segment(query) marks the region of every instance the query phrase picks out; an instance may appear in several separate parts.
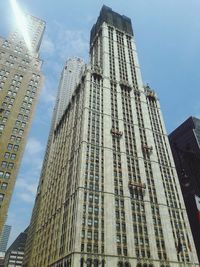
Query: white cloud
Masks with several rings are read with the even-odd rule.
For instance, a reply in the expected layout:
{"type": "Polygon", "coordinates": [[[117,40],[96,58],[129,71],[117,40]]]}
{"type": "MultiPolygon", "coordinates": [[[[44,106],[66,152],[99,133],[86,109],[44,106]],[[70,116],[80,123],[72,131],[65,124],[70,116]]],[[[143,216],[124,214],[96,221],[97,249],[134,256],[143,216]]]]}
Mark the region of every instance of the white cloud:
{"type": "Polygon", "coordinates": [[[41,49],[41,53],[50,54],[54,53],[55,51],[55,46],[51,39],[47,36],[49,35],[45,35],[43,40],[42,42],[41,49]]]}
{"type": "Polygon", "coordinates": [[[25,152],[27,156],[35,156],[37,154],[41,153],[43,150],[43,146],[40,141],[39,141],[36,139],[32,137],[33,138],[29,138],[28,141],[28,143],[27,143],[25,152]]]}
{"type": "Polygon", "coordinates": [[[80,56],[85,57],[86,54],[89,48],[88,41],[89,40],[85,37],[86,35],[84,31],[74,31],[67,29],[66,30],[62,28],[62,27],[58,25],[58,30],[59,28],[58,35],[58,46],[59,44],[58,50],[60,58],[64,60],[71,56],[76,55],[80,56]]]}
{"type": "Polygon", "coordinates": [[[47,81],[45,84],[41,94],[41,99],[44,103],[52,105],[54,105],[56,97],[53,88],[50,88],[53,86],[50,84],[51,83],[47,81]]]}
{"type": "Polygon", "coordinates": [[[35,183],[31,183],[30,180],[27,180],[23,178],[19,178],[18,180],[17,178],[16,187],[18,189],[19,191],[19,189],[24,191],[24,190],[28,193],[32,195],[32,196],[35,195],[37,188],[37,184],[35,183]]]}
{"type": "MultiPolygon", "coordinates": [[[[85,58],[89,57],[88,56],[89,46],[88,32],[81,30],[76,30],[68,29],[63,25],[56,21],[54,21],[50,29],[47,29],[48,33],[46,34],[44,40],[45,38],[44,53],[46,49],[47,51],[45,52],[55,52],[50,55],[56,59],[54,63],[59,61],[62,66],[64,62],[65,61],[70,57],[75,56],[79,56],[85,58]],[[52,35],[53,37],[50,36],[52,35]]],[[[52,67],[54,67],[54,64],[52,64],[52,67]]],[[[46,59],[49,60],[49,58],[46,59]]]]}
{"type": "Polygon", "coordinates": [[[21,192],[19,195],[19,198],[23,200],[24,202],[29,203],[34,203],[35,197],[35,195],[32,195],[25,192],[21,192]]]}

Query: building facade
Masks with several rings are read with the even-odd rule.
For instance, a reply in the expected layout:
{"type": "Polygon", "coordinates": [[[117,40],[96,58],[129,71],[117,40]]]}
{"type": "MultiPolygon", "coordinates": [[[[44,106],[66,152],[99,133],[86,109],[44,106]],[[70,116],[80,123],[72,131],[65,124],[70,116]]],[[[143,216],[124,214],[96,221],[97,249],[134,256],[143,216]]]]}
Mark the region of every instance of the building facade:
{"type": "Polygon", "coordinates": [[[10,246],[6,252],[5,259],[4,267],[18,267],[22,266],[23,259],[24,257],[24,253],[27,236],[28,227],[24,232],[20,233],[18,237],[15,240],[10,246]]]}
{"type": "Polygon", "coordinates": [[[170,143],[175,162],[180,183],[190,224],[199,260],[200,262],[200,120],[194,117],[190,117],[183,123],[172,132],[169,136],[170,143]]]}
{"type": "Polygon", "coordinates": [[[130,19],[118,14],[104,5],[96,22],[91,31],[90,48],[90,63],[82,76],[64,113],[53,133],[50,152],[45,160],[39,184],[28,237],[28,247],[25,257],[24,266],[29,267],[94,267],[158,267],[199,266],[188,220],[160,108],[159,102],[155,93],[150,87],[143,84],[138,61],[133,32],[130,19]]]}
{"type": "Polygon", "coordinates": [[[23,29],[29,29],[26,33],[29,37],[29,46],[28,46],[23,34],[17,29],[8,39],[0,38],[0,231],[1,233],[6,218],[7,212],[14,187],[18,170],[25,146],[28,132],[33,116],[34,111],[42,83],[41,65],[41,61],[38,54],[45,26],[45,22],[30,15],[25,16],[27,23],[23,29]]]}

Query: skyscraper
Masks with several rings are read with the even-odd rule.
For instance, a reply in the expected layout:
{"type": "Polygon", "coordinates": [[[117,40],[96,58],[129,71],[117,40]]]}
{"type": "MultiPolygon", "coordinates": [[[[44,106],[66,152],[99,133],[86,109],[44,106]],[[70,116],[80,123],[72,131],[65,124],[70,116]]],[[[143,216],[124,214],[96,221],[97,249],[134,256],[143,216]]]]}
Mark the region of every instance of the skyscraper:
{"type": "Polygon", "coordinates": [[[169,136],[170,143],[172,150],[182,191],[192,232],[199,260],[200,262],[200,120],[194,117],[190,117],[172,132],[169,136]]]}
{"type": "Polygon", "coordinates": [[[28,227],[24,232],[20,233],[14,241],[10,246],[6,252],[5,259],[5,265],[3,266],[10,267],[18,267],[22,266],[22,264],[24,256],[24,252],[27,236],[28,227]]]}
{"type": "Polygon", "coordinates": [[[2,252],[5,256],[5,254],[7,247],[8,242],[11,230],[11,226],[9,225],[4,225],[2,233],[0,237],[0,255],[2,252]]]}
{"type": "Polygon", "coordinates": [[[41,61],[38,54],[39,48],[42,38],[45,26],[45,23],[41,20],[30,15],[21,15],[21,21],[23,17],[23,28],[17,30],[10,35],[9,39],[0,38],[0,232],[2,231],[14,186],[22,155],[25,147],[28,131],[30,127],[34,111],[42,83],[41,65],[41,61]]]}
{"type": "Polygon", "coordinates": [[[83,60],[77,57],[72,58],[68,59],[63,69],[61,76],[58,91],[57,103],[58,102],[55,112],[56,110],[56,123],[59,122],[59,121],[63,114],[68,104],[71,99],[73,93],[80,79],[80,76],[82,72],[84,64],[83,60]]]}
{"type": "Polygon", "coordinates": [[[28,239],[28,248],[24,265],[30,267],[42,266],[87,267],[117,267],[199,266],[182,196],[163,121],[158,99],[154,91],[148,86],[143,86],[136,50],[134,37],[130,19],[115,12],[104,5],[96,22],[91,31],[90,48],[90,63],[81,78],[63,116],[54,130],[50,152],[46,158],[39,184],[28,239]]]}

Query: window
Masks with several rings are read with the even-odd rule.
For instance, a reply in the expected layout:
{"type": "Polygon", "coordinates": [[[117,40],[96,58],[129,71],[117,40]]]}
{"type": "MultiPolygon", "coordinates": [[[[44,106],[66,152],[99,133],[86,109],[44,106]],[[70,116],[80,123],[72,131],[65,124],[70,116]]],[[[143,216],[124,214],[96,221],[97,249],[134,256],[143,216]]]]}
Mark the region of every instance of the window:
{"type": "Polygon", "coordinates": [[[22,122],[21,127],[24,128],[25,128],[26,124],[25,122],[22,122]]]}
{"type": "Polygon", "coordinates": [[[21,121],[20,123],[20,121],[16,121],[15,124],[16,126],[20,126],[21,121]]]}
{"type": "Polygon", "coordinates": [[[24,115],[24,121],[28,121],[28,116],[24,115]]]}
{"type": "Polygon", "coordinates": [[[93,212],[93,207],[91,206],[88,207],[88,212],[91,213],[93,212]]]}
{"type": "MultiPolygon", "coordinates": [[[[10,140],[13,141],[15,140],[16,136],[12,135],[11,134],[10,140]]],[[[11,143],[11,145],[12,145],[12,144],[11,143]]]]}
{"type": "Polygon", "coordinates": [[[7,166],[7,162],[6,161],[2,161],[1,166],[3,167],[1,168],[6,168],[7,166]]]}
{"type": "Polygon", "coordinates": [[[16,154],[13,153],[13,155],[12,153],[10,158],[13,160],[16,158],[16,154]]]}
{"type": "Polygon", "coordinates": [[[92,226],[92,219],[90,218],[88,218],[88,226],[92,226]]]}
{"type": "Polygon", "coordinates": [[[3,182],[1,186],[1,189],[6,190],[8,185],[7,183],[3,182]]]}
{"type": "Polygon", "coordinates": [[[20,114],[16,117],[20,120],[24,119],[23,118],[23,115],[21,114],[20,114]]]}
{"type": "Polygon", "coordinates": [[[117,235],[117,243],[120,243],[121,241],[121,236],[119,235],[117,235]]]}
{"type": "Polygon", "coordinates": [[[94,234],[94,240],[98,240],[98,232],[95,231],[94,234]]]}
{"type": "Polygon", "coordinates": [[[13,146],[13,144],[9,143],[7,147],[8,150],[12,150],[13,146]]]}
{"type": "Polygon", "coordinates": [[[14,165],[14,163],[9,162],[8,165],[7,169],[8,168],[9,169],[13,169],[14,165]]]}
{"type": "Polygon", "coordinates": [[[4,129],[5,125],[4,124],[0,124],[0,131],[2,131],[4,129]]]}
{"type": "Polygon", "coordinates": [[[8,172],[6,172],[4,177],[6,178],[4,179],[9,179],[10,177],[10,173],[8,172]]]}
{"type": "Polygon", "coordinates": [[[17,133],[18,129],[17,128],[13,128],[12,132],[15,134],[17,133]]]}
{"type": "Polygon", "coordinates": [[[7,151],[4,155],[4,158],[7,159],[10,157],[10,153],[8,152],[7,151]]]}
{"type": "Polygon", "coordinates": [[[0,178],[2,178],[4,174],[4,172],[2,171],[0,171],[0,178]]]}
{"type": "Polygon", "coordinates": [[[21,137],[17,137],[16,139],[16,143],[20,143],[21,139],[21,137]]]}
{"type": "Polygon", "coordinates": [[[19,145],[14,145],[14,149],[13,147],[14,151],[18,151],[19,145]]]}
{"type": "Polygon", "coordinates": [[[88,239],[92,239],[92,232],[90,231],[88,231],[87,236],[88,239]]]}
{"type": "Polygon", "coordinates": [[[19,135],[23,135],[24,130],[20,129],[19,131],[19,135]]]}
{"type": "Polygon", "coordinates": [[[4,198],[4,194],[1,194],[0,192],[0,202],[2,202],[4,198]]]}
{"type": "Polygon", "coordinates": [[[98,227],[98,219],[94,219],[94,227],[98,227]]]}

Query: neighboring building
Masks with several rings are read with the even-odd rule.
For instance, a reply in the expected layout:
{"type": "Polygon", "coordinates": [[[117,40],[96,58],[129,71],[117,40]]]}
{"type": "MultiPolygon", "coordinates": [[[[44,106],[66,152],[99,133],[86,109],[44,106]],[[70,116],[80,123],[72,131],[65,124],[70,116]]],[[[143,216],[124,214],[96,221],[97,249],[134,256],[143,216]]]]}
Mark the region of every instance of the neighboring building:
{"type": "Polygon", "coordinates": [[[27,26],[23,24],[23,31],[28,27],[29,45],[20,32],[17,31],[10,35],[9,39],[0,38],[0,232],[2,231],[13,190],[21,160],[25,146],[28,133],[32,120],[34,111],[38,98],[42,84],[41,61],[38,55],[39,46],[44,32],[45,23],[41,20],[29,15],[24,16],[28,22],[27,26]]]}
{"type": "Polygon", "coordinates": [[[199,260],[200,262],[200,120],[194,117],[190,117],[183,123],[172,132],[169,136],[170,143],[172,150],[174,158],[182,191],[192,232],[199,260]]]}
{"type": "Polygon", "coordinates": [[[16,239],[11,245],[6,252],[5,259],[4,267],[18,267],[22,266],[23,259],[24,257],[24,253],[27,236],[27,232],[28,228],[23,232],[21,233],[20,234],[16,239]]]}
{"type": "Polygon", "coordinates": [[[5,253],[6,251],[9,238],[11,230],[11,226],[7,225],[4,225],[3,230],[0,236],[0,253],[5,253]]]}
{"type": "Polygon", "coordinates": [[[7,225],[4,225],[3,230],[0,236],[0,267],[4,267],[4,263],[5,253],[6,251],[9,238],[11,229],[11,226],[7,225]]]}
{"type": "Polygon", "coordinates": [[[64,113],[64,112],[67,107],[68,104],[71,99],[73,93],[80,79],[81,74],[84,66],[85,65],[83,60],[77,57],[75,57],[67,60],[62,72],[59,85],[58,92],[57,102],[58,102],[56,110],[56,122],[57,124],[64,113]]]}
{"type": "Polygon", "coordinates": [[[154,91],[148,86],[144,86],[142,81],[131,23],[130,19],[116,13],[104,5],[99,17],[91,32],[90,49],[91,63],[83,74],[63,115],[53,133],[51,146],[46,155],[39,184],[32,217],[23,266],[30,267],[87,267],[160,267],[199,266],[186,212],[170,148],[161,113],[159,102],[154,91]]]}

